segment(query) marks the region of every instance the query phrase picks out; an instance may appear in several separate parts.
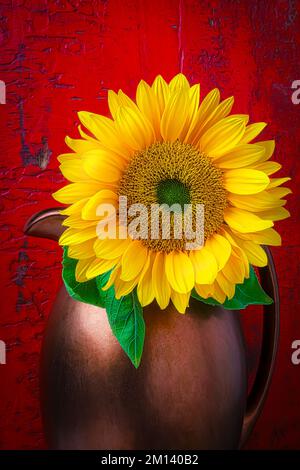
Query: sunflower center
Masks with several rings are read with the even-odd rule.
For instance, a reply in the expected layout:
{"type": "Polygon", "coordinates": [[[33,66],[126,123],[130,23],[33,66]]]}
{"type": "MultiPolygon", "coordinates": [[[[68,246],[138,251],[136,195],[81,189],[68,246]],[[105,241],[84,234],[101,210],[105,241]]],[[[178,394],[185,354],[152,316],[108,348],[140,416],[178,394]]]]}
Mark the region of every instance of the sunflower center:
{"type": "Polygon", "coordinates": [[[185,184],[178,180],[174,179],[165,179],[167,180],[160,181],[157,186],[157,199],[159,204],[166,204],[171,207],[174,204],[178,204],[183,210],[185,204],[190,204],[190,197],[189,190],[185,184]]]}
{"type": "MultiPolygon", "coordinates": [[[[204,238],[206,239],[220,228],[224,220],[224,210],[227,205],[226,191],[223,186],[223,175],[221,170],[215,167],[209,157],[199,151],[194,146],[178,141],[173,142],[157,142],[146,149],[136,153],[122,176],[119,187],[119,196],[126,196],[128,206],[135,204],[143,204],[148,210],[148,237],[141,241],[152,250],[169,252],[174,250],[185,251],[186,241],[184,234],[181,239],[176,238],[172,231],[170,239],[163,239],[161,228],[158,239],[151,238],[151,205],[166,204],[170,206],[177,204],[183,209],[185,204],[191,204],[194,215],[197,204],[202,204],[204,208],[204,238]]],[[[193,230],[197,229],[193,220],[193,230]]],[[[171,225],[173,222],[173,214],[171,214],[171,225]]]]}

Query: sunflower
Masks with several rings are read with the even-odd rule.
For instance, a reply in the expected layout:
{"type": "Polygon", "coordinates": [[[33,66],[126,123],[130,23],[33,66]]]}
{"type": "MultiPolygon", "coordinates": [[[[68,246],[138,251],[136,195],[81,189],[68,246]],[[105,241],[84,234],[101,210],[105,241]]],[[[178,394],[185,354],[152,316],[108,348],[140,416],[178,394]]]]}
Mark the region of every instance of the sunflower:
{"type": "Polygon", "coordinates": [[[165,309],[171,300],[179,312],[184,314],[193,288],[202,299],[212,298],[221,303],[234,297],[236,285],[248,278],[250,265],[263,266],[267,264],[266,254],[261,245],[281,245],[280,235],[273,228],[274,222],[288,217],[284,198],[291,190],[281,186],[291,178],[276,178],[272,175],[282,167],[278,162],[270,161],[275,145],[274,140],[253,141],[267,125],[263,122],[248,124],[249,116],[242,114],[230,114],[234,101],[233,96],[221,102],[219,90],[215,88],[200,101],[200,84],[191,85],[183,74],[178,74],[168,83],[158,75],[151,86],[142,80],[137,87],[135,102],[122,92],[108,91],[108,102],[111,118],[88,112],[79,112],[78,116],[85,130],[79,125],[80,139],[65,138],[72,152],[58,156],[61,173],[71,183],[54,193],[54,199],[69,206],[61,212],[67,216],[63,224],[68,227],[60,237],[60,244],[68,247],[68,256],[77,260],[75,275],[78,282],[84,282],[111,271],[106,289],[113,285],[117,299],[135,290],[141,305],[145,306],[156,300],[161,309],[165,309]],[[98,239],[97,226],[102,217],[97,215],[97,207],[103,203],[109,203],[118,208],[119,196],[126,196],[129,204],[143,203],[147,208],[154,204],[204,204],[204,246],[197,250],[187,250],[184,239],[159,237],[153,240],[150,236],[139,239],[128,237],[98,239]]]}

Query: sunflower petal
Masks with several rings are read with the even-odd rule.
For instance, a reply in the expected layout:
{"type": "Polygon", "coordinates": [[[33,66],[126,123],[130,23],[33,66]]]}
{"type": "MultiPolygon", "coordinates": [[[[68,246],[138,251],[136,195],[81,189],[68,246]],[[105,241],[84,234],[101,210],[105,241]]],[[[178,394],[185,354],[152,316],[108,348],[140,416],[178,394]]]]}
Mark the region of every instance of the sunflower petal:
{"type": "Polygon", "coordinates": [[[153,262],[154,256],[149,253],[147,261],[140,276],[137,288],[137,294],[140,302],[143,307],[150,304],[154,299],[154,292],[152,282],[152,276],[153,262]]]}
{"type": "Polygon", "coordinates": [[[174,142],[179,136],[184,127],[187,118],[188,104],[188,92],[184,90],[183,91],[172,94],[170,98],[167,103],[161,119],[160,128],[161,134],[164,140],[167,141],[174,142]]]}
{"type": "Polygon", "coordinates": [[[91,239],[95,239],[96,237],[96,226],[94,225],[81,230],[80,230],[72,228],[69,228],[64,231],[59,240],[59,244],[64,246],[75,245],[79,244],[91,239]]]}
{"type": "Polygon", "coordinates": [[[107,238],[105,239],[96,239],[94,246],[94,250],[97,256],[97,257],[107,259],[113,259],[120,258],[130,243],[132,243],[131,239],[124,239],[126,240],[116,238],[114,239],[107,238]]]}
{"type": "Polygon", "coordinates": [[[145,81],[141,80],[137,88],[136,97],[137,104],[139,108],[142,113],[146,117],[153,127],[155,133],[156,139],[161,140],[160,129],[160,110],[158,101],[156,96],[153,90],[145,81]]]}
{"type": "Polygon", "coordinates": [[[219,121],[213,126],[201,137],[198,145],[200,150],[206,153],[213,158],[219,157],[227,153],[239,143],[244,133],[245,128],[245,124],[243,119],[234,118],[230,116],[219,121]]]}
{"type": "Polygon", "coordinates": [[[166,105],[170,95],[169,87],[161,75],[158,75],[155,79],[152,85],[152,88],[156,96],[158,103],[160,112],[160,116],[162,116],[166,105]]]}
{"type": "Polygon", "coordinates": [[[271,220],[276,221],[283,220],[289,217],[290,217],[290,212],[286,209],[283,207],[277,207],[279,208],[271,209],[267,210],[259,213],[260,217],[265,220],[267,221],[271,220]]]}
{"type": "Polygon", "coordinates": [[[56,200],[64,204],[71,204],[81,200],[82,198],[89,197],[93,196],[98,190],[102,189],[100,183],[94,182],[88,181],[90,182],[80,182],[72,183],[60,189],[53,194],[52,193],[52,197],[56,200]]]}
{"type": "Polygon", "coordinates": [[[206,248],[204,247],[199,250],[194,250],[189,253],[189,256],[194,268],[195,276],[195,282],[201,284],[211,284],[215,279],[218,271],[218,267],[215,256],[206,248]]]}
{"type": "Polygon", "coordinates": [[[68,255],[70,258],[79,259],[86,259],[91,258],[95,256],[94,250],[93,249],[94,239],[91,239],[76,245],[72,245],[68,247],[68,255]]]}
{"type": "Polygon", "coordinates": [[[98,207],[102,204],[112,204],[115,208],[118,202],[118,197],[116,193],[107,189],[105,189],[98,192],[91,197],[87,201],[82,209],[81,215],[84,220],[95,220],[99,219],[97,212],[98,207]]]}
{"type": "Polygon", "coordinates": [[[116,155],[111,154],[109,151],[103,150],[93,150],[83,154],[82,162],[84,171],[89,177],[101,182],[108,183],[116,183],[121,179],[122,171],[124,167],[123,160],[116,155]]]}
{"type": "Polygon", "coordinates": [[[226,278],[222,272],[219,272],[217,276],[216,281],[222,290],[226,295],[229,300],[234,297],[235,291],[235,284],[231,282],[226,278]]]}
{"type": "Polygon", "coordinates": [[[277,199],[272,195],[271,191],[265,190],[253,195],[238,195],[229,193],[227,197],[229,202],[235,207],[253,212],[258,212],[270,209],[284,205],[284,202],[277,199]]]}
{"type": "Polygon", "coordinates": [[[165,270],[167,278],[171,286],[176,292],[181,293],[187,293],[193,288],[194,284],[194,272],[193,265],[187,254],[180,252],[172,252],[166,255],[165,270]]]}
{"type": "Polygon", "coordinates": [[[91,177],[86,173],[84,169],[82,160],[78,158],[77,159],[67,160],[69,161],[64,161],[59,167],[61,172],[65,178],[71,182],[79,182],[90,181],[91,177]]]}
{"type": "Polygon", "coordinates": [[[215,258],[218,266],[218,270],[223,269],[229,258],[231,253],[231,245],[229,241],[221,235],[216,233],[212,235],[209,239],[206,240],[205,247],[215,258]]]}
{"type": "Polygon", "coordinates": [[[136,150],[140,150],[146,148],[152,144],[155,139],[154,132],[153,128],[149,122],[138,109],[135,110],[129,107],[125,106],[121,106],[118,110],[116,118],[116,126],[126,143],[132,148],[136,150]]]}
{"type": "Polygon", "coordinates": [[[148,258],[148,251],[146,247],[138,240],[133,240],[129,245],[123,254],[122,259],[122,268],[120,278],[124,281],[130,281],[138,276],[142,270],[148,258]]]}
{"type": "Polygon", "coordinates": [[[235,169],[233,170],[228,170],[224,175],[224,187],[230,192],[236,194],[245,195],[254,194],[262,191],[268,186],[269,182],[269,178],[264,172],[256,170],[248,169],[235,169]]]}
{"type": "Polygon", "coordinates": [[[264,220],[261,216],[262,213],[260,213],[260,217],[252,213],[238,208],[230,207],[224,210],[224,219],[229,226],[235,230],[242,233],[246,233],[250,231],[255,232],[269,228],[273,226],[273,222],[270,220],[264,220]]]}
{"type": "Polygon", "coordinates": [[[170,285],[167,278],[165,274],[165,257],[164,253],[158,252],[157,253],[154,260],[152,272],[152,277],[153,291],[158,304],[161,309],[165,309],[169,303],[171,292],[170,285]]]}
{"type": "Polygon", "coordinates": [[[86,273],[88,268],[90,265],[93,259],[93,258],[89,259],[81,259],[77,262],[75,270],[75,277],[77,282],[83,282],[87,281],[86,273]]]}
{"type": "Polygon", "coordinates": [[[271,189],[277,187],[286,182],[291,180],[291,178],[289,177],[286,177],[282,178],[270,178],[270,182],[267,189],[271,189]]]}
{"type": "Polygon", "coordinates": [[[132,149],[125,144],[122,140],[116,129],[114,121],[104,116],[99,115],[91,113],[83,112],[78,113],[79,118],[85,127],[92,131],[95,136],[105,147],[122,156],[127,159],[132,153],[132,149]]]}
{"type": "Polygon", "coordinates": [[[214,159],[214,163],[217,167],[229,169],[241,168],[252,164],[256,162],[261,158],[264,153],[264,149],[258,145],[252,144],[242,144],[237,146],[232,150],[221,157],[214,159]]]}
{"type": "Polygon", "coordinates": [[[268,162],[264,162],[253,165],[252,168],[257,170],[262,171],[268,175],[271,175],[276,172],[280,170],[282,167],[280,163],[272,161],[266,161],[268,162]]]}
{"type": "Polygon", "coordinates": [[[172,290],[171,295],[171,299],[174,305],[178,312],[184,314],[189,303],[190,296],[190,292],[184,294],[176,292],[177,291],[172,290]]]}
{"type": "Polygon", "coordinates": [[[251,141],[260,134],[265,127],[266,127],[267,123],[263,122],[257,122],[259,123],[254,123],[249,125],[246,127],[244,135],[242,139],[241,138],[241,143],[248,143],[251,141]]]}
{"type": "Polygon", "coordinates": [[[91,279],[96,277],[109,271],[116,265],[116,261],[114,260],[109,259],[109,260],[105,259],[101,259],[95,258],[91,263],[88,268],[86,272],[86,275],[87,279],[91,279]]]}

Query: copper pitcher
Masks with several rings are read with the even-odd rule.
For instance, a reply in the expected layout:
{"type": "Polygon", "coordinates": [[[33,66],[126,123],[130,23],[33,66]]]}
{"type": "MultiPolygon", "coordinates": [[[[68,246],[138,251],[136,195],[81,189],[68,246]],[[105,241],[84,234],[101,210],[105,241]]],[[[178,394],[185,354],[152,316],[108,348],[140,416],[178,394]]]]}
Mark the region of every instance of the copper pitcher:
{"type": "MultiPolygon", "coordinates": [[[[56,298],[47,326],[41,354],[41,406],[45,433],[50,449],[232,449],[242,446],[249,435],[263,406],[272,376],[278,343],[279,329],[279,300],[276,274],[270,250],[266,249],[269,261],[268,267],[260,269],[260,278],[263,287],[274,300],[274,304],[264,306],[263,336],[260,360],[254,386],[247,398],[247,374],[244,342],[238,312],[210,306],[192,299],[185,315],[179,315],[171,304],[162,312],[155,302],[144,309],[146,335],[142,360],[139,368],[135,369],[112,333],[104,309],[73,300],[62,287],[56,298]]],[[[57,240],[64,229],[61,223],[63,218],[58,209],[50,209],[34,215],[25,226],[25,234],[57,240]]]]}

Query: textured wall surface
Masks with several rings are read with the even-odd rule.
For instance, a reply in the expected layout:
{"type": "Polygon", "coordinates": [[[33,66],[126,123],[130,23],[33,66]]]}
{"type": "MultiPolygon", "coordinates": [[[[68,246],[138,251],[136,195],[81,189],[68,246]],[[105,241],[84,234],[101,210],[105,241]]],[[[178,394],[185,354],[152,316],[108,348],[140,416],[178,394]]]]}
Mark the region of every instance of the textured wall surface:
{"type": "MultiPolygon", "coordinates": [[[[250,113],[252,121],[265,121],[269,123],[263,135],[265,139],[275,137],[277,144],[275,159],[285,166],[280,174],[292,176],[292,195],[287,206],[292,214],[291,219],[278,223],[284,246],[273,250],[279,279],[282,308],[280,347],[274,378],[264,410],[247,445],[248,448],[300,448],[300,368],[291,363],[291,342],[300,338],[299,291],[299,217],[297,199],[299,192],[299,150],[300,144],[299,121],[300,106],[291,102],[291,83],[300,78],[299,59],[300,41],[299,2],[290,0],[238,0],[203,1],[199,0],[105,0],[99,1],[59,0],[48,1],[2,0],[0,7],[0,79],[5,81],[7,89],[7,104],[0,106],[1,127],[0,150],[1,192],[0,244],[1,262],[0,338],[7,344],[7,364],[0,367],[0,448],[45,448],[39,410],[38,363],[43,330],[56,292],[60,283],[60,249],[51,241],[25,238],[22,225],[33,212],[56,205],[50,194],[62,184],[56,156],[66,150],[64,135],[77,136],[78,110],[107,113],[107,88],[122,89],[132,96],[140,78],[150,81],[160,72],[167,80],[181,69],[193,83],[200,81],[203,94],[216,85],[221,89],[222,99],[235,94],[234,112],[250,113]]],[[[246,332],[250,346],[249,365],[253,370],[258,350],[260,313],[250,309],[243,313],[246,332]]]]}

